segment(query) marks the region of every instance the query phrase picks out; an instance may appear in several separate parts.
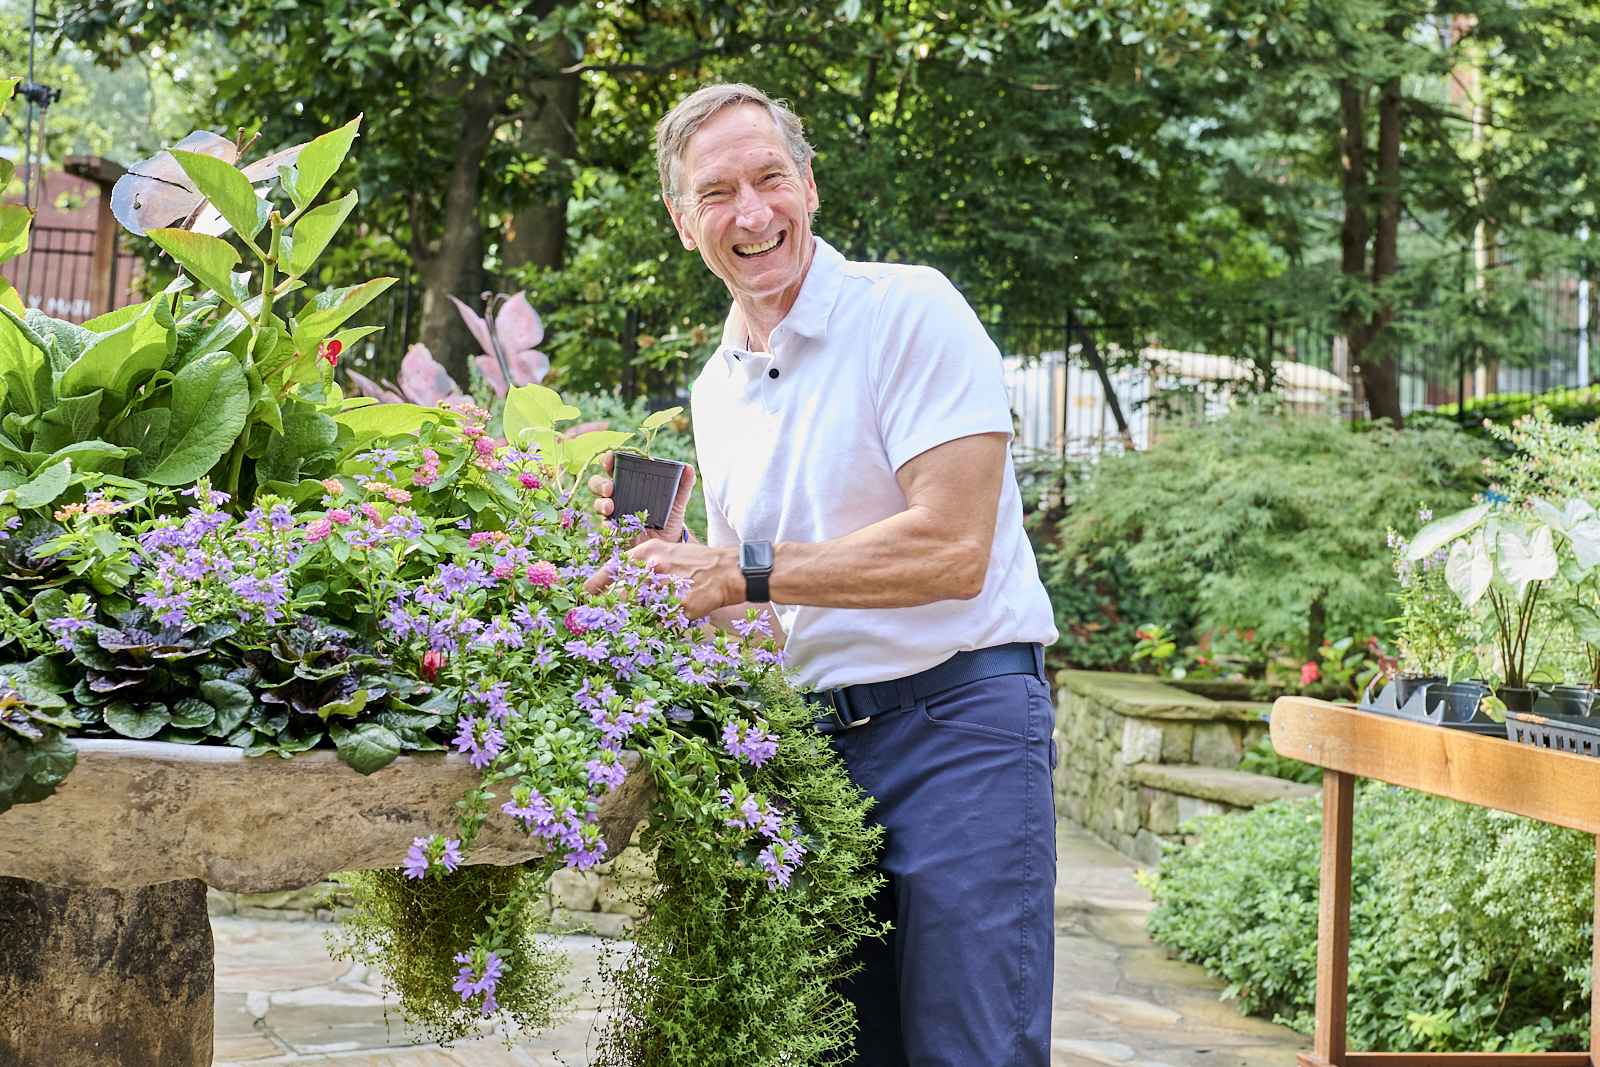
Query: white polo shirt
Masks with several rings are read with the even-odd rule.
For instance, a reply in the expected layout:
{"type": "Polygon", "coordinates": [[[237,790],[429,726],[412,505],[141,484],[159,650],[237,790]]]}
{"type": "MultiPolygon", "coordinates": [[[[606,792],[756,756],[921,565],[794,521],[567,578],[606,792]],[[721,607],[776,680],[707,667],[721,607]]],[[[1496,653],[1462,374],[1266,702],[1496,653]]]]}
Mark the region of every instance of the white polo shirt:
{"type": "MultiPolygon", "coordinates": [[[[768,340],[772,352],[747,352],[742,314],[733,307],[720,344],[692,388],[693,428],[707,506],[709,543],[717,547],[751,540],[817,542],[839,538],[905,510],[908,505],[894,474],[906,462],[941,443],[976,434],[1013,432],[999,352],[960,293],[938,270],[923,266],[850,262],[820,238],[796,303],[768,340]]],[[[904,677],[940,663],[957,652],[1014,642],[1054,642],[1053,613],[1023,528],[1020,495],[1008,453],[986,581],[979,597],[894,609],[851,609],[773,604],[787,635],[786,657],[790,673],[802,684],[825,688],[904,677]]]]}

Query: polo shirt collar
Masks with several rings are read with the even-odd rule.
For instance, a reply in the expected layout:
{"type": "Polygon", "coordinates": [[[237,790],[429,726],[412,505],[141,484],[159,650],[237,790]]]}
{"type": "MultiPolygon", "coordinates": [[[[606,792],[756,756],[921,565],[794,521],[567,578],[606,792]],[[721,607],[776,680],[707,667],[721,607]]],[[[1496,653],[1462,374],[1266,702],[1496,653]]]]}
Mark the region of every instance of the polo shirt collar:
{"type": "MultiPolygon", "coordinates": [[[[795,303],[780,324],[780,328],[794,334],[815,338],[823,337],[843,281],[845,260],[844,256],[821,238],[813,236],[814,246],[813,258],[795,303]]],[[[744,317],[735,301],[725,322],[719,350],[725,364],[732,370],[738,362],[732,353],[746,351],[742,346],[746,332],[744,317]]]]}

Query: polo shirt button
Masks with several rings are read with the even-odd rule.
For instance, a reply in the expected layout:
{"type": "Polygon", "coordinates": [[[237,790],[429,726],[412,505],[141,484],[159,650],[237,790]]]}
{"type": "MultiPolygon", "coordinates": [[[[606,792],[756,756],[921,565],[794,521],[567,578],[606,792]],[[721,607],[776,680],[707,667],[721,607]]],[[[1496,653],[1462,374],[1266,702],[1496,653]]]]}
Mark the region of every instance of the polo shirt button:
{"type": "Polygon", "coordinates": [[[777,368],[773,368],[768,371],[768,377],[775,380],[779,378],[780,372],[777,368]]]}

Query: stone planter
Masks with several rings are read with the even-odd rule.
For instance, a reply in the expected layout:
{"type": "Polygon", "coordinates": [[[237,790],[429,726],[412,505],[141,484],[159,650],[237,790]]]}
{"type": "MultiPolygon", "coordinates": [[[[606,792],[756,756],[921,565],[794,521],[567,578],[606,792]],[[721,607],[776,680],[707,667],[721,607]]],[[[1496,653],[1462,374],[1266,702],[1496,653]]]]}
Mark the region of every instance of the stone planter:
{"type": "MultiPolygon", "coordinates": [[[[328,751],[248,759],[237,749],[142,742],[77,741],[78,765],[50,799],[0,813],[0,1036],[0,1062],[11,1067],[194,1067],[212,1062],[212,947],[204,886],[248,893],[298,888],[334,871],[399,867],[413,838],[454,828],[456,801],[482,777],[461,755],[406,755],[371,776],[361,776],[328,751]]],[[[620,852],[653,798],[647,775],[633,773],[603,804],[599,818],[608,847],[620,852]]],[[[473,863],[510,864],[537,857],[543,851],[507,819],[490,817],[468,858],[473,863]]]]}

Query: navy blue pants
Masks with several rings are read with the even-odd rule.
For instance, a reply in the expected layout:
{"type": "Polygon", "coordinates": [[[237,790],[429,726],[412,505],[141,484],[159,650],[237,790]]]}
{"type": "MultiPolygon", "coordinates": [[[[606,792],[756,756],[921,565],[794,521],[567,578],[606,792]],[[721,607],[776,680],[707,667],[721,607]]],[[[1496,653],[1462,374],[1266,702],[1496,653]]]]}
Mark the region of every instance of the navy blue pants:
{"type": "Polygon", "coordinates": [[[864,968],[844,989],[859,1011],[856,1063],[860,1067],[1049,1067],[1053,968],[1053,906],[1056,856],[1051,775],[1053,708],[1047,685],[1034,675],[1011,674],[960,685],[830,738],[853,780],[877,802],[871,816],[887,830],[880,864],[888,883],[874,905],[895,927],[886,941],[864,940],[857,951],[864,968]]]}

